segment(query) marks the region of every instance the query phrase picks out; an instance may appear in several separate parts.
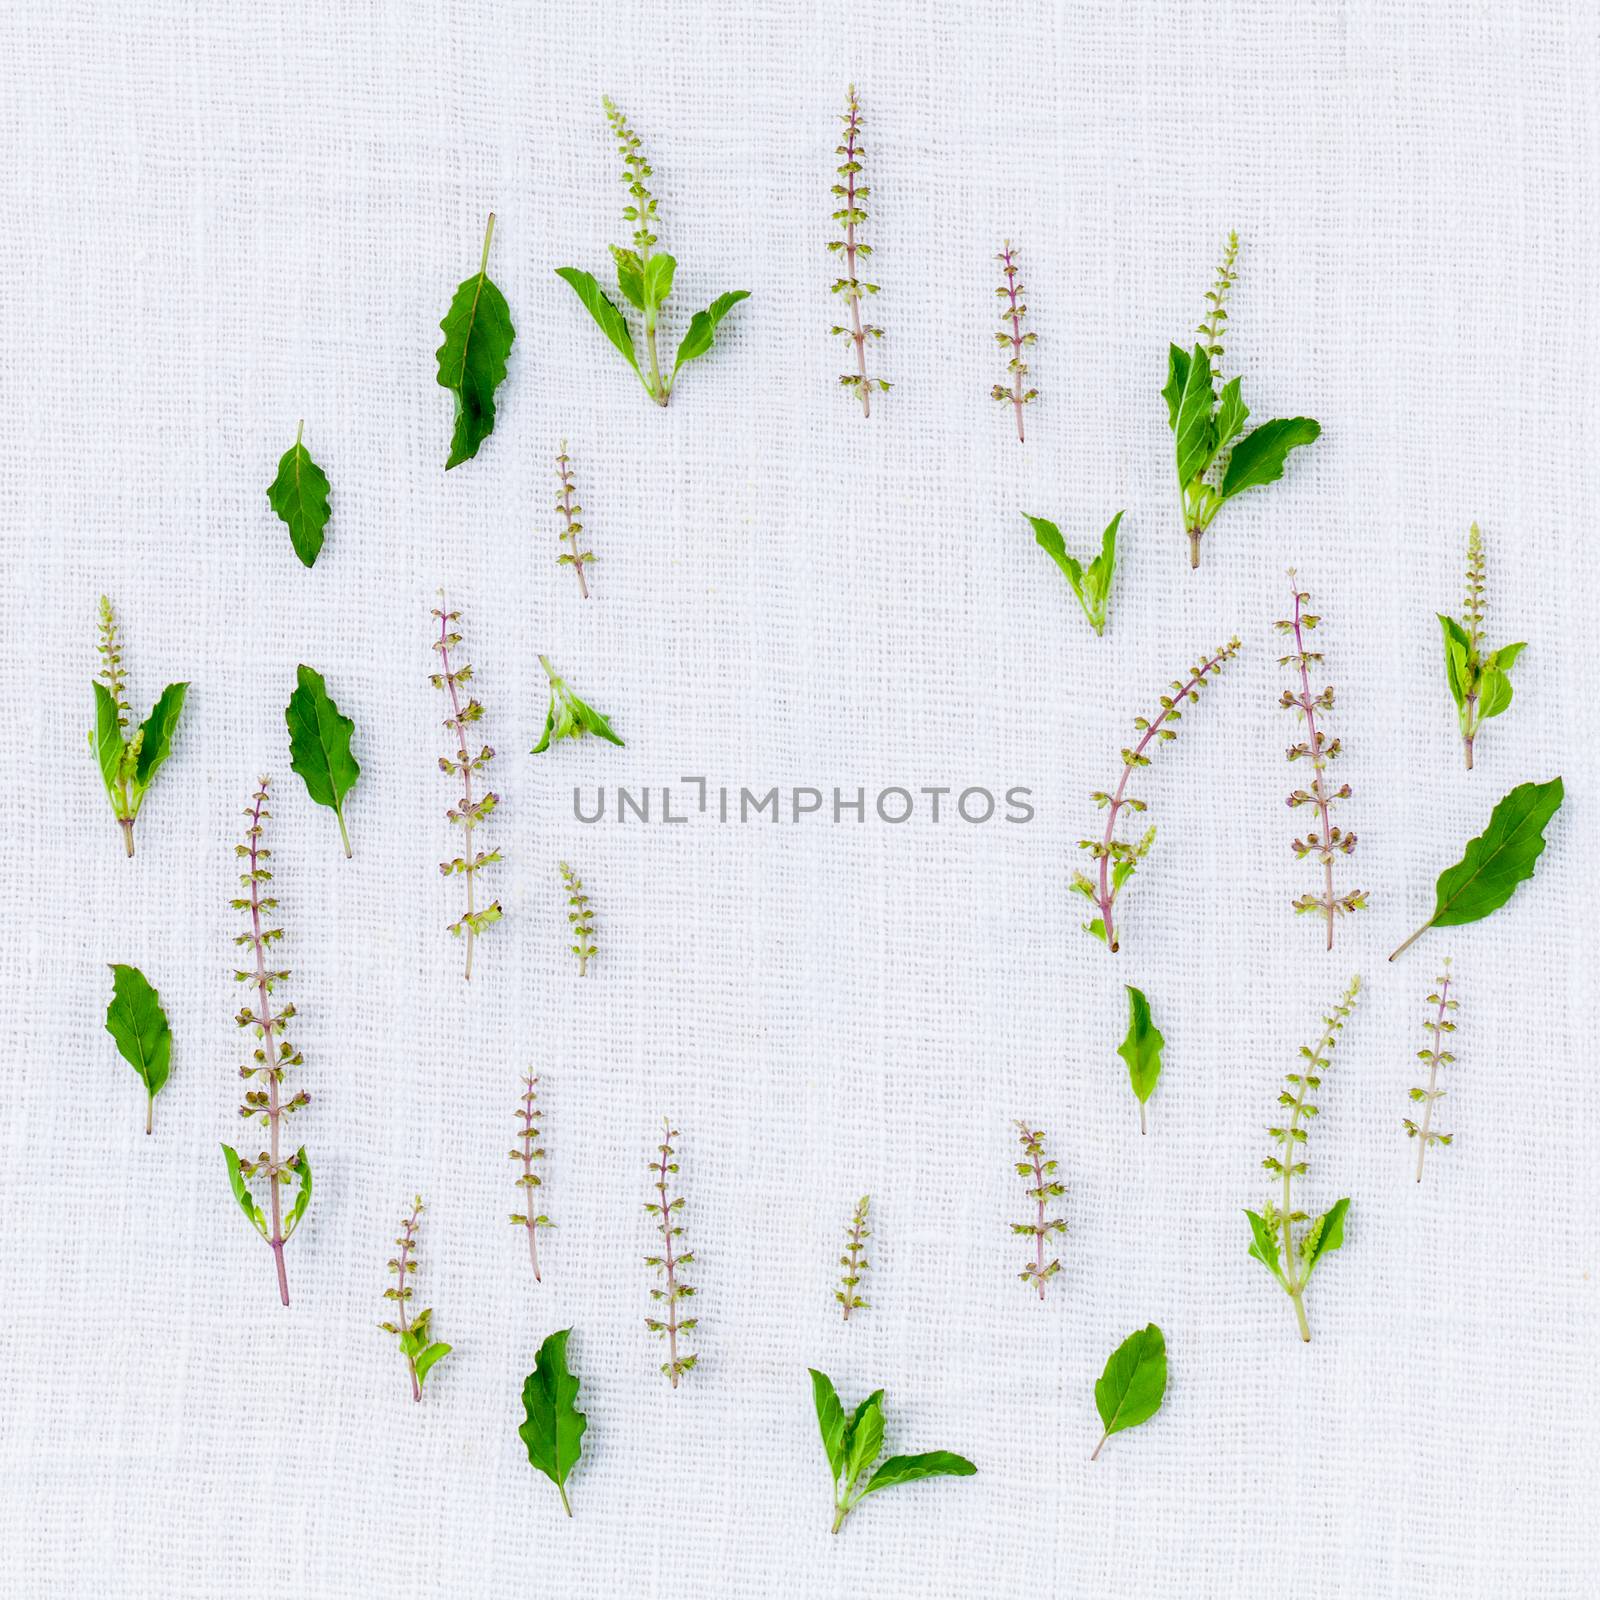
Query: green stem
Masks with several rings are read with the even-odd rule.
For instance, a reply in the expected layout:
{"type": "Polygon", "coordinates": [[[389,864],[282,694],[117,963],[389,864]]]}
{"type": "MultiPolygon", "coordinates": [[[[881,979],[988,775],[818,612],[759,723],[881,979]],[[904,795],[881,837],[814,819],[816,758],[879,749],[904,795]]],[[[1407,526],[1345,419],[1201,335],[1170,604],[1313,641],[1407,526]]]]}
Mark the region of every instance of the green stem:
{"type": "Polygon", "coordinates": [[[155,1096],[153,1091],[148,1091],[146,1129],[147,1137],[153,1133],[153,1112],[155,1096]]]}
{"type": "Polygon", "coordinates": [[[341,807],[336,807],[336,816],[338,821],[345,854],[347,859],[352,859],[352,850],[341,807]]]}
{"type": "Polygon", "coordinates": [[[1310,1343],[1311,1335],[1302,1298],[1303,1286],[1291,1291],[1291,1298],[1294,1304],[1298,1321],[1300,1335],[1303,1341],[1310,1343]]]}
{"type": "Polygon", "coordinates": [[[832,1526],[831,1533],[837,1535],[848,1512],[848,1506],[836,1503],[836,1514],[832,1526]]]}
{"type": "Polygon", "coordinates": [[[1433,926],[1434,919],[1430,918],[1400,945],[1388,958],[1391,963],[1425,932],[1433,926]]]}
{"type": "Polygon", "coordinates": [[[558,1492],[560,1496],[562,1504],[569,1518],[573,1515],[565,1490],[564,1485],[558,1484],[558,1492]]]}
{"type": "Polygon", "coordinates": [[[648,311],[646,315],[646,332],[650,371],[650,381],[647,388],[658,405],[665,407],[668,403],[670,391],[663,383],[659,369],[656,330],[656,320],[654,311],[648,311]]]}
{"type": "Polygon", "coordinates": [[[488,217],[480,264],[480,277],[486,276],[487,265],[495,224],[495,215],[492,211],[488,217]]]}

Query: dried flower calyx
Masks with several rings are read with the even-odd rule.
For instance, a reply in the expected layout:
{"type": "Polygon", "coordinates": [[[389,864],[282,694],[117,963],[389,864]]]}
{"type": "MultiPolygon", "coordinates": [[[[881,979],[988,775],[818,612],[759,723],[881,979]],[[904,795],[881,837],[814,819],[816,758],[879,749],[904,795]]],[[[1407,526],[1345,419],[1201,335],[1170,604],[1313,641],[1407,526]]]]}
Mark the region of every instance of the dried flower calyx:
{"type": "Polygon", "coordinates": [[[845,338],[853,347],[857,371],[840,376],[841,387],[855,394],[866,418],[871,416],[871,397],[874,391],[887,391],[892,385],[880,377],[868,377],[866,354],[867,344],[883,337],[883,328],[862,318],[864,297],[878,295],[880,286],[859,276],[866,259],[872,255],[874,247],[859,240],[858,229],[868,221],[864,203],[871,190],[859,181],[865,153],[860,137],[862,118],[854,84],[848,89],[847,110],[840,117],[844,125],[844,140],[835,150],[842,158],[832,192],[840,204],[831,219],[841,227],[842,237],[828,242],[829,252],[843,255],[843,275],[834,280],[831,291],[849,306],[849,325],[833,324],[829,333],[845,338]]]}
{"type": "Polygon", "coordinates": [[[523,1192],[524,1212],[510,1214],[510,1222],[526,1231],[531,1265],[536,1282],[542,1281],[537,1242],[537,1230],[554,1226],[549,1217],[535,1210],[535,1191],[543,1187],[543,1180],[534,1165],[545,1158],[547,1152],[539,1142],[542,1137],[541,1122],[542,1114],[537,1105],[537,1076],[529,1075],[524,1078],[524,1090],[517,1113],[519,1124],[517,1136],[520,1144],[509,1151],[510,1159],[523,1168],[515,1183],[523,1192]]]}
{"type": "Polygon", "coordinates": [[[439,625],[439,635],[433,644],[441,670],[429,676],[433,686],[447,693],[452,714],[443,723],[451,731],[454,755],[439,757],[439,768],[445,775],[462,779],[462,795],[447,812],[448,821],[462,829],[462,854],[439,865],[442,876],[462,875],[466,882],[466,907],[462,917],[448,927],[453,936],[466,938],[464,978],[471,980],[475,939],[502,916],[498,899],[481,908],[477,904],[477,874],[487,866],[502,859],[499,850],[482,851],[475,848],[475,830],[495,809],[499,797],[492,791],[474,794],[474,776],[484,770],[496,752],[484,743],[475,756],[468,748],[467,729],[482,719],[485,709],[474,696],[463,702],[461,691],[473,680],[470,664],[452,666],[451,653],[463,640],[456,626],[462,613],[445,609],[442,602],[432,613],[439,625]]]}
{"type": "Polygon", "coordinates": [[[698,1318],[681,1316],[682,1303],[695,1295],[696,1289],[680,1280],[681,1270],[695,1261],[692,1253],[682,1249],[679,1242],[685,1230],[678,1218],[685,1208],[684,1196],[672,1192],[679,1169],[674,1143],[679,1131],[663,1118],[663,1139],[650,1166],[656,1199],[644,1206],[661,1238],[661,1254],[645,1256],[645,1264],[659,1273],[660,1285],[651,1287],[650,1296],[662,1308],[662,1316],[645,1318],[646,1329],[666,1341],[668,1358],[660,1367],[675,1390],[681,1377],[694,1368],[697,1356],[681,1354],[679,1341],[698,1326],[698,1318]]]}
{"type": "Polygon", "coordinates": [[[1100,840],[1080,839],[1079,848],[1089,851],[1098,864],[1097,878],[1076,872],[1070,887],[1092,902],[1100,914],[1084,926],[1084,930],[1104,942],[1112,953],[1120,949],[1113,912],[1119,894],[1155,841],[1155,827],[1148,827],[1137,841],[1117,839],[1116,828],[1123,809],[1138,815],[1148,810],[1145,802],[1126,793],[1128,779],[1135,769],[1149,766],[1151,758],[1145,751],[1156,741],[1169,742],[1178,737],[1174,724],[1183,718],[1182,705],[1198,703],[1200,690],[1237,654],[1241,644],[1236,637],[1191,669],[1186,680],[1172,682],[1170,693],[1159,698],[1160,713],[1153,719],[1137,718],[1133,722],[1140,735],[1134,746],[1121,750],[1122,770],[1114,793],[1094,792],[1093,800],[1109,814],[1100,840]]]}
{"type": "Polygon", "coordinates": [[[269,1145],[253,1160],[242,1158],[232,1146],[222,1144],[231,1190],[244,1215],[273,1251],[281,1302],[290,1304],[283,1247],[302,1222],[312,1194],[312,1172],[303,1147],[291,1156],[282,1154],[282,1122],[310,1103],[305,1090],[284,1098],[285,1071],[302,1066],[303,1058],[284,1036],[284,1029],[296,1013],[293,1004],[274,1006],[273,993],[290,975],[288,970],[268,965],[268,952],[283,939],[282,929],[267,927],[267,916],[279,906],[276,898],[263,892],[274,876],[265,864],[273,853],[263,845],[268,779],[263,777],[245,815],[250,819],[244,842],[234,848],[237,857],[248,864],[239,877],[246,894],[229,901],[234,910],[249,913],[249,931],[236,937],[235,945],[250,948],[252,967],[234,970],[235,981],[253,987],[253,1003],[242,1007],[235,1019],[239,1027],[250,1029],[257,1041],[250,1060],[239,1068],[240,1078],[265,1086],[246,1090],[238,1113],[247,1122],[258,1121],[268,1129],[269,1145]],[[265,1210],[250,1185],[266,1185],[265,1210]],[[283,1207],[285,1186],[293,1190],[293,1202],[285,1215],[283,1207]]]}
{"type": "Polygon", "coordinates": [[[1024,333],[1021,325],[1029,309],[1020,298],[1027,290],[1017,279],[1018,270],[1015,250],[1008,239],[996,258],[1002,265],[1005,282],[994,291],[1002,303],[1000,313],[1001,329],[995,333],[996,342],[1009,353],[1005,368],[1010,375],[1008,382],[994,384],[991,391],[992,399],[1013,406],[1018,442],[1024,442],[1023,408],[1038,397],[1038,389],[1024,387],[1030,370],[1023,353],[1037,342],[1033,331],[1024,333]]]}
{"type": "Polygon", "coordinates": [[[1276,631],[1293,636],[1294,651],[1279,658],[1279,665],[1293,668],[1299,688],[1281,692],[1279,707],[1294,710],[1305,729],[1305,738],[1287,748],[1287,760],[1308,762],[1312,770],[1311,789],[1297,788],[1287,796],[1288,807],[1316,806],[1320,827],[1293,841],[1293,851],[1299,860],[1312,859],[1323,868],[1322,892],[1305,894],[1292,901],[1296,913],[1319,915],[1326,923],[1326,949],[1333,949],[1335,919],[1367,906],[1365,891],[1336,893],[1333,878],[1335,859],[1353,853],[1357,835],[1342,830],[1331,821],[1332,806],[1350,797],[1352,790],[1347,782],[1334,787],[1329,776],[1330,764],[1341,754],[1341,740],[1327,737],[1324,724],[1335,703],[1331,684],[1313,695],[1309,673],[1311,666],[1323,663],[1323,653],[1308,649],[1305,636],[1319,626],[1321,617],[1304,610],[1310,596],[1296,587],[1293,596],[1293,617],[1275,622],[1276,631]]]}
{"type": "Polygon", "coordinates": [[[1423,1107],[1421,1124],[1409,1118],[1402,1119],[1408,1137],[1419,1141],[1415,1181],[1421,1183],[1427,1149],[1432,1145],[1447,1146],[1453,1142],[1453,1135],[1435,1132],[1432,1125],[1436,1103],[1447,1094],[1438,1084],[1439,1068],[1455,1063],[1454,1054],[1445,1048],[1445,1036],[1455,1034],[1457,1025],[1452,1017],[1459,1004],[1451,995],[1453,981],[1450,969],[1450,960],[1446,959],[1436,992],[1428,995],[1428,1004],[1435,1007],[1435,1012],[1425,1025],[1430,1035],[1429,1047],[1417,1051],[1418,1058],[1428,1065],[1428,1080],[1425,1087],[1413,1087],[1409,1092],[1410,1101],[1423,1107]]]}
{"type": "Polygon", "coordinates": [[[397,1255],[386,1264],[395,1282],[384,1290],[384,1298],[395,1303],[395,1321],[384,1321],[378,1325],[384,1331],[396,1336],[407,1367],[413,1401],[420,1402],[424,1383],[429,1372],[452,1349],[450,1345],[432,1340],[430,1331],[432,1309],[424,1309],[413,1316],[409,1309],[415,1291],[410,1281],[417,1272],[416,1240],[420,1217],[425,1207],[419,1195],[409,1217],[402,1222],[402,1232],[396,1239],[397,1255]]]}
{"type": "Polygon", "coordinates": [[[857,1202],[846,1236],[846,1248],[838,1259],[843,1271],[840,1278],[840,1288],[835,1291],[834,1298],[841,1305],[843,1320],[849,1322],[852,1310],[869,1309],[869,1302],[858,1293],[862,1278],[870,1265],[864,1253],[865,1241],[872,1236],[867,1225],[870,1197],[863,1195],[857,1202]]]}
{"type": "Polygon", "coordinates": [[[1045,1262],[1046,1239],[1052,1235],[1064,1235],[1068,1229],[1065,1219],[1047,1215],[1049,1203],[1065,1195],[1065,1186],[1055,1177],[1059,1163],[1045,1154],[1044,1133],[1019,1120],[1016,1124],[1024,1158],[1016,1163],[1017,1174],[1030,1182],[1026,1195],[1034,1203],[1035,1215],[1030,1221],[1011,1224],[1011,1233],[1034,1238],[1034,1259],[1026,1264],[1019,1276],[1022,1282],[1035,1286],[1039,1300],[1044,1301],[1047,1282],[1061,1270],[1059,1258],[1045,1262]]]}
{"type": "Polygon", "coordinates": [[[134,824],[156,773],[167,759],[189,684],[168,684],[144,722],[130,734],[131,712],[126,695],[126,671],[123,667],[115,617],[108,598],[100,597],[98,650],[103,663],[93,687],[96,716],[95,726],[88,734],[89,745],[97,759],[107,795],[123,835],[127,856],[134,856],[134,824]]]}

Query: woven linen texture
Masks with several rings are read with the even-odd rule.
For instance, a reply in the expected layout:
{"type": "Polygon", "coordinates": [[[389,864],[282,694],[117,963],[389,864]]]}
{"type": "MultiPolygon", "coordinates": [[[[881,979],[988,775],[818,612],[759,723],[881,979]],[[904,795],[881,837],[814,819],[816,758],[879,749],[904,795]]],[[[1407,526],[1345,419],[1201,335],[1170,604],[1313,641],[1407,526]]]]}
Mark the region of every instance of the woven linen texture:
{"type": "Polygon", "coordinates": [[[1274,4],[346,5],[78,1],[11,11],[0,73],[0,289],[12,755],[0,836],[9,1089],[1,1134],[6,1589],[24,1595],[611,1595],[1582,1596],[1596,1593],[1592,1049],[1597,722],[1589,663],[1597,517],[1597,18],[1589,5],[1470,0],[1274,4]],[[292,1309],[228,1195],[217,1142],[238,1137],[231,851],[257,774],[275,778],[272,836],[317,1198],[289,1253],[292,1309]],[[1227,230],[1243,240],[1226,357],[1257,416],[1314,414],[1326,430],[1278,485],[1228,506],[1188,572],[1160,389],[1167,339],[1189,337],[1227,230]],[[678,277],[668,328],[728,288],[754,291],[658,412],[551,269],[603,269],[626,228],[603,91],[645,138],[678,277]],[[1292,858],[1278,638],[1292,564],[1315,597],[1360,846],[1342,879],[1373,897],[1329,956],[1288,904],[1315,876],[1292,858]],[[1345,1248],[1317,1273],[1306,1349],[1285,1298],[1245,1251],[1280,1077],[1353,971],[1368,985],[1322,1093],[1306,1201],[1353,1197],[1345,1248]],[[1237,630],[1244,650],[1139,784],[1160,839],[1121,903],[1119,958],[1086,939],[1067,880],[1132,725],[1172,676],[1237,630]],[[462,984],[441,727],[427,613],[441,584],[460,607],[503,804],[484,834],[507,858],[484,880],[506,909],[462,984]],[[1535,882],[1492,919],[1383,958],[1431,908],[1433,879],[1514,783],[1561,771],[1569,792],[1535,882]],[[128,863],[85,744],[99,594],[119,608],[135,708],[193,681],[174,756],[148,798],[128,863]],[[885,395],[866,424],[839,386],[828,219],[838,113],[852,78],[863,96],[885,395]],[[436,326],[496,210],[493,268],[519,332],[493,438],[446,477],[451,398],[434,383],[436,326]],[[834,1540],[806,1365],[853,1398],[888,1387],[891,1450],[959,1449],[980,1475],[875,1497],[834,1540]],[[646,1332],[646,1162],[663,1113],[680,1129],[701,1365],[674,1395],[646,1332]],[[1470,520],[1488,540],[1490,641],[1528,640],[1512,706],[1462,771],[1433,612],[1457,610],[1470,520]],[[572,787],[685,785],[820,788],[830,808],[802,823],[577,824],[572,787]],[[297,661],[315,665],[358,726],[351,862],[289,768],[283,713],[297,661]],[[568,1325],[590,1426],[569,1524],[514,1433],[538,1340],[568,1325]],[[1428,993],[1448,953],[1462,999],[1446,1129],[1419,1191],[1402,1127],[1428,993]],[[397,1219],[424,1193],[421,1298],[454,1351],[413,1407],[379,1299],[397,1219]],[[1114,1344],[1150,1319],[1166,1330],[1173,1373],[1164,1411],[1095,1462],[1092,1384],[1114,1344]],[[1023,1285],[1013,1118],[1045,1128],[1069,1188],[1062,1271],[1042,1308],[1023,1285]],[[138,1086],[103,1032],[111,960],[141,965],[173,1020],[173,1072],[146,1140],[138,1086]],[[1038,342],[1026,447],[994,401],[995,252],[1017,242],[1038,342]],[[832,821],[831,793],[1030,787],[1031,823],[832,821]],[[1019,514],[1050,515],[1080,552],[1126,507],[1110,629],[1097,642],[1019,514]],[[263,493],[302,416],[335,509],[316,569],[301,569],[263,493]],[[544,1285],[511,1227],[513,1106],[531,1068],[546,1112],[544,1285]],[[541,650],[629,741],[527,755],[544,717],[541,650]],[[1150,994],[1168,1051],[1145,1139],[1118,1058],[1128,981],[1150,994]],[[872,1309],[844,1328],[831,1299],[839,1239],[859,1193],[873,1194],[872,1309]],[[588,605],[557,562],[554,455],[567,438],[596,563],[588,605]],[[563,935],[560,858],[593,894],[600,954],[580,985],[563,935]]]}

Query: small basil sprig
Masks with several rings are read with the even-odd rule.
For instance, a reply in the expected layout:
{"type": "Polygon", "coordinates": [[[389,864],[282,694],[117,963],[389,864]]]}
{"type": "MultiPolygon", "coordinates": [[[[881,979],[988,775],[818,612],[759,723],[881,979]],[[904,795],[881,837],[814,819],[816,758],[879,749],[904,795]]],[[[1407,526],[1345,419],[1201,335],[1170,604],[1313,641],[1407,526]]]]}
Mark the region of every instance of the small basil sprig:
{"type": "Polygon", "coordinates": [[[1106,1440],[1113,1434],[1143,1423],[1155,1414],[1163,1402],[1167,1381],[1167,1358],[1163,1331],[1154,1322],[1130,1335],[1108,1359],[1101,1379],[1094,1385],[1095,1402],[1105,1430],[1089,1460],[1096,1460],[1106,1440]]]}
{"type": "Polygon", "coordinates": [[[972,1462],[950,1451],[937,1451],[911,1456],[893,1456],[883,1461],[863,1484],[862,1480],[880,1455],[884,1436],[883,1390],[876,1390],[847,1417],[831,1380],[817,1369],[809,1369],[817,1418],[834,1484],[834,1518],[831,1531],[836,1535],[848,1515],[864,1497],[881,1489],[934,1476],[972,1476],[977,1470],[972,1462]]]}
{"type": "Polygon", "coordinates": [[[1279,480],[1289,452],[1320,437],[1320,424],[1306,417],[1270,420],[1245,435],[1244,425],[1250,413],[1242,399],[1238,377],[1225,382],[1219,396],[1214,386],[1221,377],[1214,364],[1223,355],[1222,334],[1227,317],[1223,302],[1236,276],[1237,234],[1232,234],[1214,288],[1208,293],[1209,315],[1197,330],[1201,337],[1189,354],[1175,344],[1169,347],[1168,379],[1162,390],[1175,440],[1177,480],[1189,543],[1191,568],[1198,567],[1200,540],[1224,503],[1247,490],[1279,480]],[[1206,473],[1225,460],[1220,484],[1207,483],[1206,473]]]}
{"type": "Polygon", "coordinates": [[[582,737],[585,733],[591,733],[621,748],[625,743],[614,733],[605,717],[590,707],[569,689],[565,681],[555,670],[547,657],[541,654],[538,659],[546,672],[550,687],[550,696],[545,725],[540,739],[530,752],[536,754],[544,752],[553,740],[582,737]]]}
{"type": "Polygon", "coordinates": [[[1440,874],[1436,884],[1436,907],[1433,915],[1389,956],[1392,962],[1431,927],[1458,926],[1479,920],[1501,907],[1511,896],[1519,884],[1533,877],[1537,860],[1545,848],[1544,830],[1564,801],[1564,785],[1559,776],[1544,783],[1525,782],[1512,790],[1495,806],[1484,832],[1469,842],[1460,861],[1440,874]]]}
{"type": "Polygon", "coordinates": [[[112,963],[114,992],[106,1014],[105,1029],[113,1038],[122,1057],[131,1066],[147,1090],[146,1135],[153,1133],[153,1102],[168,1078],[172,1039],[169,1025],[157,992],[137,967],[112,963]]]}
{"type": "Polygon", "coordinates": [[[659,315],[672,290],[677,263],[671,255],[653,250],[659,239],[653,230],[658,202],[644,182],[653,172],[641,148],[641,141],[609,98],[603,99],[604,109],[618,143],[631,203],[622,211],[625,219],[635,224],[632,248],[611,246],[619,292],[642,315],[647,365],[642,369],[628,321],[589,272],[573,267],[556,268],[557,274],[572,288],[597,325],[639,378],[649,397],[662,407],[667,405],[680,368],[710,351],[717,327],[731,309],[750,294],[746,290],[721,294],[707,309],[695,313],[679,345],[671,369],[662,375],[656,337],[659,315]]]}
{"type": "Polygon", "coordinates": [[[446,339],[436,353],[438,384],[454,393],[456,404],[454,427],[446,471],[475,456],[484,440],[492,433],[496,418],[494,394],[507,375],[507,361],[516,335],[505,297],[488,275],[487,266],[496,217],[489,214],[478,273],[460,283],[440,327],[446,339]]]}
{"type": "Polygon", "coordinates": [[[103,663],[93,687],[96,717],[95,726],[88,734],[88,742],[98,761],[105,789],[124,837],[127,857],[134,856],[133,827],[148,789],[167,758],[189,685],[185,683],[168,684],[145,720],[130,736],[131,711],[126,698],[126,673],[122,663],[115,617],[109,600],[103,595],[99,603],[99,650],[103,663]]]}
{"type": "Polygon", "coordinates": [[[1115,567],[1117,534],[1123,512],[1119,511],[1104,530],[1100,552],[1087,566],[1066,551],[1063,538],[1056,524],[1044,518],[1023,514],[1034,530],[1037,544],[1054,560],[1065,576],[1096,635],[1102,636],[1106,625],[1109,595],[1115,567]]]}
{"type": "Polygon", "coordinates": [[[302,418],[294,445],[280,459],[277,476],[266,492],[273,510],[289,529],[293,550],[304,566],[312,567],[323,545],[325,528],[330,519],[328,478],[303,445],[304,422],[302,418]]]}
{"type": "Polygon", "coordinates": [[[1483,597],[1485,584],[1483,546],[1479,526],[1473,522],[1469,534],[1467,580],[1462,620],[1437,613],[1443,636],[1447,682],[1457,710],[1467,770],[1474,766],[1474,743],[1483,721],[1501,714],[1511,705],[1513,694],[1508,670],[1526,647],[1521,641],[1487,652],[1482,649],[1483,597]]]}
{"type": "Polygon", "coordinates": [[[331,808],[336,815],[347,860],[352,854],[342,804],[362,772],[349,747],[355,726],[352,719],[343,715],[328,692],[323,676],[302,663],[297,668],[297,684],[284,711],[290,737],[291,769],[300,775],[313,802],[331,808]]]}

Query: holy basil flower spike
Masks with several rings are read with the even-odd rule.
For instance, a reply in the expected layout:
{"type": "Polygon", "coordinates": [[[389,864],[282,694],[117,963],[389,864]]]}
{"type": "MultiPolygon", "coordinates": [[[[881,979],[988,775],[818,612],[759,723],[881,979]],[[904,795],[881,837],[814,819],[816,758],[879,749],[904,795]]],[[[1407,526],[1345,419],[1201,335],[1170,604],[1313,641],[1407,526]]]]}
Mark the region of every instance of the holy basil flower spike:
{"type": "Polygon", "coordinates": [[[1234,279],[1239,238],[1232,233],[1213,289],[1206,295],[1210,310],[1198,330],[1200,339],[1187,354],[1180,346],[1170,345],[1168,377],[1162,392],[1175,440],[1177,480],[1190,550],[1190,567],[1199,567],[1200,540],[1223,505],[1241,492],[1279,480],[1289,452],[1320,437],[1320,424],[1309,418],[1276,419],[1244,432],[1250,411],[1243,401],[1238,377],[1221,384],[1220,364],[1227,315],[1224,302],[1234,279]],[[1220,482],[1206,480],[1215,467],[1221,474],[1220,482]]]}
{"type": "Polygon", "coordinates": [[[1510,668],[1526,646],[1520,642],[1504,645],[1493,651],[1484,650],[1482,635],[1485,581],[1483,544],[1478,524],[1472,523],[1469,536],[1467,577],[1462,619],[1438,614],[1443,636],[1447,684],[1457,709],[1467,770],[1473,769],[1475,740],[1483,722],[1504,712],[1512,702],[1510,668]]]}
{"type": "Polygon", "coordinates": [[[134,856],[133,828],[148,789],[170,753],[172,741],[186,697],[188,683],[168,684],[142,725],[131,731],[131,710],[126,697],[126,673],[122,664],[115,617],[109,600],[102,595],[99,604],[99,650],[103,663],[93,687],[96,721],[87,738],[99,764],[106,793],[123,834],[127,856],[134,856]]]}
{"type": "Polygon", "coordinates": [[[866,1496],[893,1486],[935,1476],[972,1476],[977,1470],[972,1462],[950,1451],[936,1451],[910,1456],[891,1456],[871,1471],[881,1452],[884,1438],[883,1390],[875,1391],[847,1417],[830,1378],[816,1369],[810,1369],[817,1419],[834,1485],[834,1515],[831,1532],[837,1533],[847,1517],[866,1496]]]}
{"type": "Polygon", "coordinates": [[[619,747],[625,744],[613,731],[605,717],[590,707],[569,689],[565,681],[555,670],[546,656],[540,655],[538,659],[546,672],[550,687],[550,696],[545,725],[540,739],[530,753],[537,754],[546,750],[554,739],[580,738],[586,734],[593,734],[619,747]]]}
{"type": "Polygon", "coordinates": [[[630,201],[622,216],[634,225],[632,248],[610,246],[621,298],[640,314],[644,339],[643,354],[636,348],[628,319],[591,273],[575,267],[556,268],[557,274],[571,287],[600,330],[635,373],[653,402],[666,407],[681,367],[710,351],[718,326],[733,307],[748,296],[748,291],[729,291],[691,318],[670,368],[665,373],[658,345],[658,325],[662,309],[672,291],[676,270],[675,257],[655,249],[659,238],[654,230],[659,203],[645,182],[653,174],[638,137],[618,108],[605,97],[604,110],[617,142],[630,201]]]}

